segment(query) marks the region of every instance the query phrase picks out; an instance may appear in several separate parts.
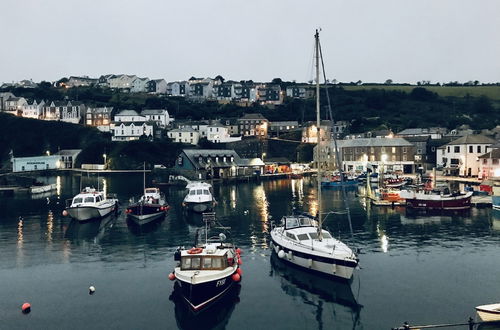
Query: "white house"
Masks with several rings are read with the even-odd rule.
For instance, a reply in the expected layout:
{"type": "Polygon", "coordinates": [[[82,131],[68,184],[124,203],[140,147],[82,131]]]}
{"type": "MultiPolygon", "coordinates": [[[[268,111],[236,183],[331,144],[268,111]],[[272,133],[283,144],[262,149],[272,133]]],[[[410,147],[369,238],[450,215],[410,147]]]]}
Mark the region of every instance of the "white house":
{"type": "Polygon", "coordinates": [[[134,80],[133,80],[131,84],[130,92],[136,93],[139,92],[144,92],[148,91],[148,85],[149,79],[147,78],[138,78],[134,80]]]}
{"type": "Polygon", "coordinates": [[[141,116],[145,117],[147,121],[152,121],[156,123],[159,127],[164,128],[169,125],[174,121],[174,118],[169,116],[168,110],[164,109],[146,109],[141,112],[141,116]]]}
{"type": "Polygon", "coordinates": [[[229,128],[223,125],[219,122],[215,122],[207,126],[207,130],[206,134],[207,140],[212,142],[215,143],[226,143],[230,142],[239,141],[242,139],[241,136],[235,137],[231,137],[229,133],[229,128]]]}
{"type": "Polygon", "coordinates": [[[32,104],[27,104],[23,106],[22,113],[22,117],[27,118],[37,119],[41,119],[43,114],[43,108],[45,104],[46,103],[42,100],[39,104],[35,99],[32,104]]]}
{"type": "Polygon", "coordinates": [[[186,81],[183,81],[179,82],[171,82],[167,84],[167,95],[172,96],[181,96],[183,97],[189,94],[189,85],[186,81]]]}
{"type": "Polygon", "coordinates": [[[479,176],[480,170],[479,157],[484,154],[490,151],[490,146],[495,143],[495,140],[482,135],[474,135],[470,134],[457,139],[447,144],[440,148],[437,154],[437,165],[443,165],[444,170],[448,173],[453,175],[468,176],[479,176]]]}
{"type": "Polygon", "coordinates": [[[200,133],[192,128],[190,127],[184,127],[186,128],[181,128],[170,130],[167,134],[170,139],[174,142],[179,143],[189,143],[195,145],[197,145],[200,138],[200,133]]]}
{"type": "Polygon", "coordinates": [[[4,111],[12,114],[16,115],[20,112],[22,112],[24,106],[28,104],[28,103],[25,98],[21,97],[8,97],[4,102],[4,107],[5,105],[4,111]]]}
{"type": "Polygon", "coordinates": [[[128,89],[132,88],[132,82],[138,78],[136,75],[113,75],[107,79],[110,88],[123,89],[128,89]]]}
{"type": "Polygon", "coordinates": [[[139,115],[136,111],[132,110],[122,110],[121,112],[115,115],[113,124],[111,126],[113,133],[112,141],[124,141],[137,140],[143,136],[145,136],[149,138],[153,138],[154,128],[154,124],[151,122],[147,122],[146,117],[139,115]]]}

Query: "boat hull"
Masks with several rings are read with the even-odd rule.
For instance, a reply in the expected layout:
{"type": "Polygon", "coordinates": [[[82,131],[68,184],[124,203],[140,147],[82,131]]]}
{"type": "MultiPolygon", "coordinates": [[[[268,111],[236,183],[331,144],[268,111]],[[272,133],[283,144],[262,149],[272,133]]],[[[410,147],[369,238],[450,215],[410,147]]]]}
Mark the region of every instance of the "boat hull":
{"type": "Polygon", "coordinates": [[[128,216],[132,221],[139,225],[144,225],[151,222],[163,218],[166,214],[169,207],[165,205],[153,204],[146,204],[142,205],[140,204],[130,205],[127,209],[128,216]]]}
{"type": "Polygon", "coordinates": [[[55,184],[47,184],[49,185],[37,186],[32,186],[30,189],[31,194],[39,194],[52,191],[57,189],[57,185],[55,184]]]}
{"type": "Polygon", "coordinates": [[[321,186],[324,187],[331,187],[348,186],[357,185],[358,183],[358,181],[352,180],[348,180],[346,181],[325,181],[321,182],[321,186]]]}
{"type": "Polygon", "coordinates": [[[205,308],[221,298],[236,282],[233,281],[231,277],[233,273],[210,281],[199,283],[193,283],[177,279],[177,283],[179,284],[181,295],[191,308],[194,311],[199,311],[205,308]]]}
{"type": "Polygon", "coordinates": [[[66,209],[70,217],[79,221],[86,221],[94,219],[98,219],[104,217],[108,215],[116,209],[116,202],[113,202],[100,207],[94,206],[84,206],[70,207],[66,209]]]}
{"type": "Polygon", "coordinates": [[[328,257],[308,254],[301,251],[295,250],[288,247],[285,247],[277,242],[276,238],[271,237],[274,252],[279,255],[279,251],[282,250],[285,252],[285,257],[281,259],[304,269],[332,276],[336,278],[347,280],[351,279],[354,271],[358,263],[349,261],[328,257]]]}
{"type": "Polygon", "coordinates": [[[190,211],[200,213],[211,211],[213,210],[213,202],[209,201],[211,202],[203,202],[199,203],[191,202],[184,202],[184,206],[187,211],[190,211]]]}
{"type": "Polygon", "coordinates": [[[406,199],[406,206],[410,208],[422,209],[451,210],[460,210],[469,209],[471,206],[471,197],[456,199],[430,200],[413,198],[415,199],[406,199]]]}
{"type": "Polygon", "coordinates": [[[500,196],[497,196],[493,195],[492,198],[492,207],[495,209],[500,209],[500,196]]]}
{"type": "Polygon", "coordinates": [[[476,306],[476,311],[480,319],[485,322],[495,322],[500,321],[500,304],[492,304],[490,305],[476,306]]]}

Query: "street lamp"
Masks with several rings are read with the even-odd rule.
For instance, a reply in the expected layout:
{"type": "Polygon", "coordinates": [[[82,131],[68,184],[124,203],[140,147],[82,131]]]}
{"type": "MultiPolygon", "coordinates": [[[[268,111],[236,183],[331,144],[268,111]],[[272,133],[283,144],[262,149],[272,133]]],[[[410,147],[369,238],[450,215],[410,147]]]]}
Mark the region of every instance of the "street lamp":
{"type": "Polygon", "coordinates": [[[106,163],[107,156],[104,152],[103,156],[104,160],[104,169],[106,169],[107,161],[106,163]]]}

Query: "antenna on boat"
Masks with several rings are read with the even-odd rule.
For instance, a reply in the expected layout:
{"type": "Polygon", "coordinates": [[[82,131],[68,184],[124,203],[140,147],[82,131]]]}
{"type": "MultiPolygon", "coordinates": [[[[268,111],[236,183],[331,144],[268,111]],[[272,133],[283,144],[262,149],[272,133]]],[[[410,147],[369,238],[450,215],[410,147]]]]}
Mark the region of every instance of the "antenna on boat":
{"type": "MultiPolygon", "coordinates": [[[[345,207],[350,229],[351,237],[353,239],[353,230],[352,223],[349,206],[347,200],[347,196],[344,183],[345,178],[344,177],[340,161],[338,145],[335,132],[332,132],[333,139],[334,143],[335,155],[337,166],[341,174],[340,176],[342,196],[345,207]]],[[[322,53],[321,46],[319,42],[319,36],[318,34],[317,43],[317,47],[319,51],[319,55],[321,59],[321,63],[325,87],[325,91],[327,98],[328,112],[333,126],[334,122],[332,110],[331,103],[329,95],[326,75],[322,53]]],[[[318,145],[318,153],[319,151],[319,143],[318,145]]],[[[318,79],[318,85],[319,86],[319,77],[318,79]]],[[[317,91],[320,91],[318,86],[317,91]]],[[[366,178],[369,180],[369,177],[366,178]]]]}

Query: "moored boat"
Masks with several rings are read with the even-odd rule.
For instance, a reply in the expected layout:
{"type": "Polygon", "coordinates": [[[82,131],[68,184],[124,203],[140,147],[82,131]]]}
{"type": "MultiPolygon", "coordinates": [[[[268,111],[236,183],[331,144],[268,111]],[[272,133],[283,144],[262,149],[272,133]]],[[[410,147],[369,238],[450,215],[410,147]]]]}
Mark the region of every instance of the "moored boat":
{"type": "Polygon", "coordinates": [[[159,188],[146,188],[144,191],[144,195],[140,198],[138,202],[130,204],[125,211],[130,219],[134,221],[137,225],[143,225],[164,217],[170,208],[166,200],[165,195],[161,192],[159,188]]]}
{"type": "Polygon", "coordinates": [[[53,183],[51,184],[36,184],[30,187],[30,193],[33,194],[38,194],[52,191],[57,189],[57,184],[53,183]]]}
{"type": "Polygon", "coordinates": [[[491,304],[478,306],[475,308],[478,315],[481,320],[485,322],[493,322],[500,321],[500,303],[494,303],[496,304],[491,304]]]}
{"type": "Polygon", "coordinates": [[[103,191],[98,191],[94,188],[86,187],[72,199],[67,200],[67,206],[63,213],[64,215],[68,215],[73,218],[79,221],[85,221],[93,219],[98,219],[106,216],[117,209],[118,205],[118,200],[113,197],[108,198],[103,191]]]}
{"type": "Polygon", "coordinates": [[[215,201],[212,194],[211,189],[211,185],[207,183],[203,182],[191,182],[186,185],[188,192],[184,199],[182,204],[185,209],[191,211],[202,213],[203,212],[211,211],[215,205],[215,201]]]}
{"type": "Polygon", "coordinates": [[[433,189],[429,191],[423,190],[401,190],[400,197],[406,200],[406,206],[410,208],[421,209],[448,210],[460,210],[469,209],[471,206],[471,199],[473,192],[467,192],[463,193],[459,192],[450,192],[448,188],[442,189],[433,189]]]}
{"type": "MultiPolygon", "coordinates": [[[[195,243],[193,247],[189,249],[179,247],[174,254],[174,259],[177,263],[173,273],[169,275],[170,280],[175,280],[181,295],[193,311],[197,312],[210,305],[216,301],[232,288],[234,284],[240,282],[242,273],[240,266],[242,262],[240,255],[242,251],[231,243],[225,242],[227,236],[222,233],[215,237],[208,238],[208,220],[204,217],[206,226],[205,231],[205,244],[199,244],[195,243]]],[[[207,214],[214,219],[216,214],[207,214]]]]}
{"type": "Polygon", "coordinates": [[[492,205],[493,209],[495,209],[500,210],[500,186],[496,186],[496,185],[492,187],[492,205]]]}

